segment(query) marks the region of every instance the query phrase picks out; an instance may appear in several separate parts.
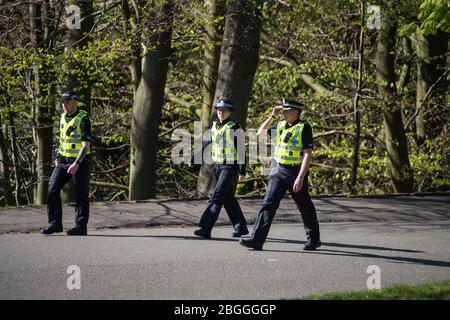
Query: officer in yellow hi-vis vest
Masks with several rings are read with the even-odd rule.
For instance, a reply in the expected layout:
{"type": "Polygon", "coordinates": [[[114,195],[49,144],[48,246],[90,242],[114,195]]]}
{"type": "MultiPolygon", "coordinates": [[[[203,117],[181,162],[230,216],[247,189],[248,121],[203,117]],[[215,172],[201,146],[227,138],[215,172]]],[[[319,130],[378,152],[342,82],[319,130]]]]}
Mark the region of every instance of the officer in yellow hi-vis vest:
{"type": "MultiPolygon", "coordinates": [[[[226,99],[220,99],[215,107],[219,121],[212,124],[211,131],[211,139],[203,142],[202,147],[202,151],[212,142],[212,157],[215,167],[215,175],[217,179],[217,183],[213,194],[210,199],[207,207],[203,214],[199,223],[200,228],[193,233],[202,238],[211,239],[211,231],[217,219],[223,205],[234,228],[232,236],[237,237],[248,234],[248,230],[246,221],[235,195],[238,178],[243,179],[245,176],[246,167],[245,162],[245,145],[243,140],[244,136],[240,126],[235,120],[229,119],[234,108],[232,102],[226,99]]],[[[195,159],[193,155],[191,162],[195,159]]]]}
{"type": "Polygon", "coordinates": [[[303,250],[314,250],[321,246],[319,226],[315,208],[308,191],[308,170],[312,156],[313,140],[311,126],[306,122],[300,120],[300,115],[302,111],[302,105],[298,102],[291,100],[283,99],[283,104],[274,108],[269,118],[259,128],[257,135],[265,133],[274,117],[282,111],[285,120],[278,123],[276,130],[277,134],[275,154],[274,158],[278,165],[272,168],[269,178],[269,182],[264,201],[263,206],[258,215],[250,238],[239,240],[242,246],[256,250],[261,250],[269,232],[272,221],[281,201],[287,190],[289,190],[301,214],[308,240],[303,250]]]}
{"type": "Polygon", "coordinates": [[[62,95],[61,101],[64,112],[61,117],[60,124],[60,132],[59,147],[57,151],[57,157],[55,161],[55,167],[49,182],[47,203],[48,217],[48,226],[42,230],[42,234],[51,234],[63,231],[62,218],[62,207],[60,193],[65,184],[72,179],[75,187],[75,200],[76,226],[66,232],[69,235],[86,235],[89,216],[89,200],[90,160],[91,123],[88,113],[77,109],[77,101],[78,97],[72,92],[67,92],[62,95]]]}

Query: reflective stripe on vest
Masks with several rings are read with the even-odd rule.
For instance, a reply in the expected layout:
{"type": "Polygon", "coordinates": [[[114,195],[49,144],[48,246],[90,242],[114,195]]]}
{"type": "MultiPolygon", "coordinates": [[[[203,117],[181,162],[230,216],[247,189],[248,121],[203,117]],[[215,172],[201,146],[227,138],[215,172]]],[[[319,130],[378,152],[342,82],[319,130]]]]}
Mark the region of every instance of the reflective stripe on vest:
{"type": "Polygon", "coordinates": [[[233,127],[237,123],[231,120],[219,129],[217,129],[217,123],[213,122],[211,133],[213,146],[212,147],[212,160],[216,163],[224,164],[225,163],[235,163],[238,159],[237,152],[234,143],[233,127]]]}
{"type": "MultiPolygon", "coordinates": [[[[81,139],[82,134],[81,129],[81,122],[84,117],[88,116],[87,112],[80,110],[78,114],[72,119],[66,122],[65,113],[61,115],[60,124],[60,130],[59,149],[58,151],[61,156],[68,157],[76,157],[81,149],[82,148],[81,139]]],[[[90,151],[88,148],[87,155],[90,151]]]]}
{"type": "Polygon", "coordinates": [[[275,152],[275,159],[278,163],[283,164],[290,165],[301,164],[302,161],[301,152],[303,150],[302,135],[305,123],[301,122],[291,127],[286,129],[286,121],[281,121],[277,127],[277,142],[275,152]],[[284,142],[285,138],[290,132],[291,136],[286,143],[284,142]]]}

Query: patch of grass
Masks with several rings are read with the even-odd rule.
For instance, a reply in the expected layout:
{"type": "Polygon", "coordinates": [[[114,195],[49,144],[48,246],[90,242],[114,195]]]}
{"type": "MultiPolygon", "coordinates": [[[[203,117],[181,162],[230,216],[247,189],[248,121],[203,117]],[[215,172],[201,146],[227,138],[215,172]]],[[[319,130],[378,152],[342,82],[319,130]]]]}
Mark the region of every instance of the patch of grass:
{"type": "Polygon", "coordinates": [[[400,285],[396,285],[377,290],[368,290],[356,292],[339,292],[320,295],[310,295],[303,298],[305,300],[450,300],[450,280],[438,282],[418,286],[400,285]]]}

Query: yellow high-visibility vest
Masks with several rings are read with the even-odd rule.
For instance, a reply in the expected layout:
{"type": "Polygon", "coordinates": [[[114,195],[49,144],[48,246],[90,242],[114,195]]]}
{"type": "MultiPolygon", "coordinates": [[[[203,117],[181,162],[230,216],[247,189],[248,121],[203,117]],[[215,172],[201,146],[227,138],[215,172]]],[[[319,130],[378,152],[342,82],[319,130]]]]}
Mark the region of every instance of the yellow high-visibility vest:
{"type": "MultiPolygon", "coordinates": [[[[81,122],[83,118],[88,116],[87,112],[80,110],[78,114],[72,119],[66,122],[65,113],[62,114],[60,121],[60,132],[59,149],[58,151],[61,156],[68,157],[77,157],[78,154],[82,147],[81,140],[82,136],[81,127],[81,122]]],[[[88,148],[87,155],[90,151],[88,148]]]]}
{"type": "Polygon", "coordinates": [[[284,120],[277,125],[277,140],[275,152],[275,159],[278,163],[288,165],[294,165],[301,164],[302,160],[301,153],[303,149],[302,134],[304,128],[305,122],[300,122],[290,128],[286,128],[287,122],[284,120]],[[286,138],[289,134],[290,138],[286,138]]]}
{"type": "Polygon", "coordinates": [[[212,135],[212,159],[215,163],[224,164],[230,164],[234,163],[238,160],[238,156],[237,151],[234,144],[234,138],[233,131],[232,127],[236,125],[236,121],[231,120],[228,122],[219,129],[217,129],[217,123],[213,122],[211,133],[212,135]]]}

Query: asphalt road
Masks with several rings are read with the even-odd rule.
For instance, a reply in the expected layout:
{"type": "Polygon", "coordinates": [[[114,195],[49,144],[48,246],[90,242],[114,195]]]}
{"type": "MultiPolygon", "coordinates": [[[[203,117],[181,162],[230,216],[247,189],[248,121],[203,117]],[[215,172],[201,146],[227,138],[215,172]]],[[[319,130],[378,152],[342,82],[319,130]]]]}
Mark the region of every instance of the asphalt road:
{"type": "Polygon", "coordinates": [[[321,225],[323,245],[317,252],[306,252],[302,250],[305,236],[302,224],[274,224],[263,251],[257,252],[239,246],[237,240],[230,237],[231,227],[220,226],[213,229],[213,240],[203,240],[193,236],[194,227],[173,227],[138,229],[116,229],[91,231],[88,237],[69,237],[64,234],[45,236],[36,233],[26,234],[0,234],[0,299],[236,299],[265,299],[298,298],[308,294],[367,289],[367,268],[372,265],[380,266],[381,287],[396,284],[421,284],[450,278],[450,220],[412,222],[375,222],[329,223],[321,225]],[[67,269],[71,264],[80,267],[81,289],[68,290],[67,285],[68,279],[73,281],[74,273],[67,274],[67,269]]]}

